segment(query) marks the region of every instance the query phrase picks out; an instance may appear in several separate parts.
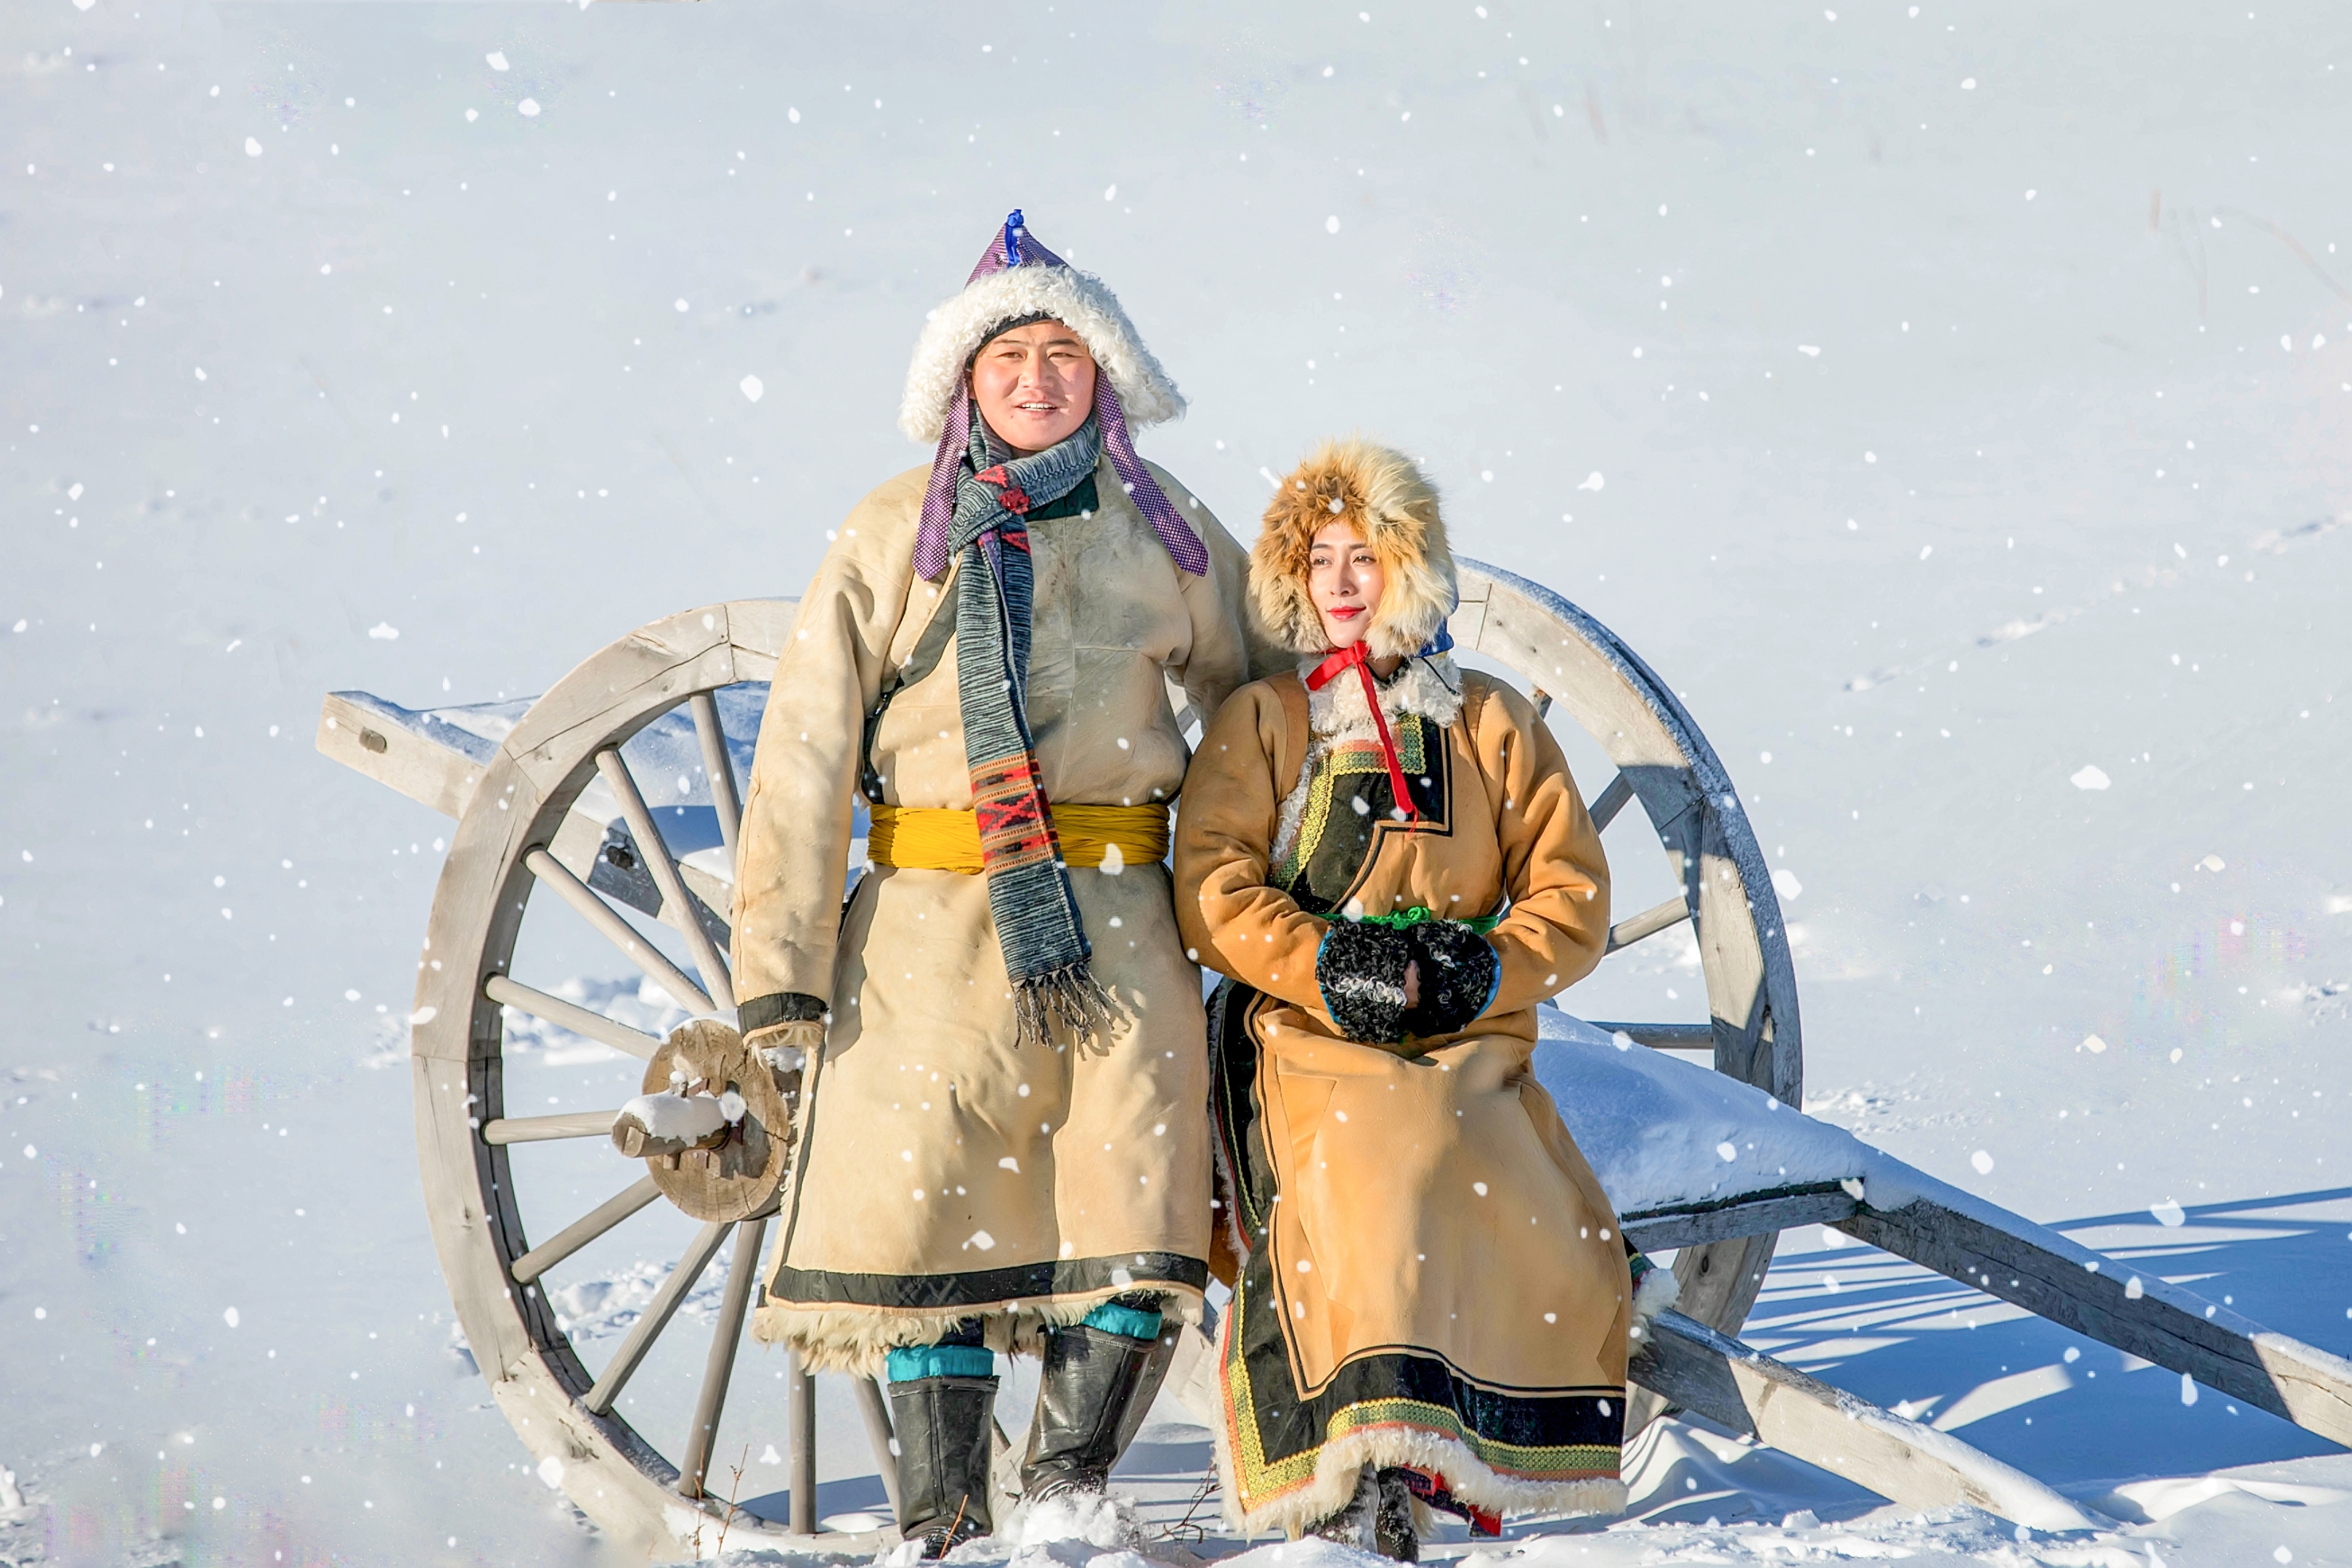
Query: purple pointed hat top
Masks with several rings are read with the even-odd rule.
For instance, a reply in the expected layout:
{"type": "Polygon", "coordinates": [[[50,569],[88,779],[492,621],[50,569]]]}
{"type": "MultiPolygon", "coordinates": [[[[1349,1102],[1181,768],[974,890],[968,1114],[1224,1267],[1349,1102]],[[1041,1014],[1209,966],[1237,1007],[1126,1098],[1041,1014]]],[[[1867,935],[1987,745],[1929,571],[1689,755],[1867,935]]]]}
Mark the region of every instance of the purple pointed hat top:
{"type": "Polygon", "coordinates": [[[1042,265],[1065,267],[1067,264],[1026,232],[1022,210],[1013,209],[968,277],[967,285],[1012,267],[1042,265]]]}
{"type": "MultiPolygon", "coordinates": [[[[1095,411],[1104,448],[1124,489],[1182,571],[1205,577],[1209,567],[1208,553],[1200,537],[1187,525],[1135,451],[1118,393],[1108,372],[1101,371],[1096,381],[1095,411]]],[[[929,580],[946,570],[950,554],[948,538],[962,463],[967,462],[973,412],[969,391],[953,399],[940,441],[923,504],[913,562],[917,575],[929,580]]],[[[1009,268],[1030,267],[1067,267],[1067,264],[1028,232],[1021,211],[1012,210],[967,279],[966,287],[1009,268]]]]}

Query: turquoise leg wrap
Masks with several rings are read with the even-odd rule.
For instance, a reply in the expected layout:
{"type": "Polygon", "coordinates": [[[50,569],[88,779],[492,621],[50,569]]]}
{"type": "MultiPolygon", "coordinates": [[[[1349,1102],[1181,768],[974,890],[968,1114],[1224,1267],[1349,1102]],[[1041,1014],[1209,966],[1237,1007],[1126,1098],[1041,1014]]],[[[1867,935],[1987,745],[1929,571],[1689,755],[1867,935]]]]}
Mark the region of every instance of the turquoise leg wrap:
{"type": "Polygon", "coordinates": [[[887,1354],[887,1380],[898,1384],[939,1377],[984,1378],[994,1375],[994,1354],[983,1347],[950,1344],[896,1348],[887,1354]]]}
{"type": "Polygon", "coordinates": [[[1082,1321],[1085,1325],[1097,1330],[1141,1341],[1156,1340],[1161,1332],[1163,1314],[1156,1309],[1139,1309],[1110,1300],[1094,1308],[1082,1321]]]}

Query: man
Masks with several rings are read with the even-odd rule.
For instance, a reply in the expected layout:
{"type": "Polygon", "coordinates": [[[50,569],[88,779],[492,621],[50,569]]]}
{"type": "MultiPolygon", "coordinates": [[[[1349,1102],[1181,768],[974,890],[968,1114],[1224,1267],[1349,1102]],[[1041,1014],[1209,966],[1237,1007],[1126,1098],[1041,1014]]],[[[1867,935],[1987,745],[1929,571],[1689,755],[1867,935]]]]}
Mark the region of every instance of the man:
{"type": "Polygon", "coordinates": [[[1165,1373],[1164,1320],[1199,1321],[1211,1217],[1204,1025],[1198,973],[1178,938],[1163,854],[1189,749],[1167,692],[1175,683],[1204,719],[1249,673],[1241,620],[1246,559],[1207,509],[1132,449],[1129,430],[1179,415],[1183,402],[1109,291],[1036,243],[1013,213],[961,292],[934,312],[917,346],[899,419],[910,437],[938,441],[935,461],[877,488],[849,515],[809,589],[773,680],[746,805],[734,941],[743,1034],[782,1064],[806,1061],[792,1181],[753,1332],[797,1349],[812,1367],[887,1372],[899,1452],[902,1527],[933,1557],[992,1527],[988,1484],[994,1351],[1042,1354],[1043,1383],[1022,1477],[1028,1499],[1099,1490],[1165,1373]],[[856,798],[863,793],[873,867],[842,907],[856,798]]]}

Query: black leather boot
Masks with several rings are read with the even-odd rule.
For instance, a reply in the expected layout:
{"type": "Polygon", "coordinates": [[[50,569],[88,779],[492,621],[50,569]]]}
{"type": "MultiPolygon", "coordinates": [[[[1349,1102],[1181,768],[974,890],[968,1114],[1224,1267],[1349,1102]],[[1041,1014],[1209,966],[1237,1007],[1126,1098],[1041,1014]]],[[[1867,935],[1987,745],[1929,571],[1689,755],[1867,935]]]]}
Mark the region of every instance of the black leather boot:
{"type": "Polygon", "coordinates": [[[1376,1526],[1381,1500],[1381,1489],[1372,1467],[1367,1466],[1359,1472],[1356,1487],[1347,1504],[1309,1528],[1308,1533],[1368,1552],[1378,1551],[1376,1526]]]}
{"type": "Polygon", "coordinates": [[[1172,1358],[1176,1324],[1171,1320],[1154,1340],[1141,1340],[1076,1323],[1047,1333],[1037,1407],[1021,1471],[1024,1500],[1034,1502],[1074,1490],[1103,1492],[1112,1468],[1132,1440],[1151,1405],[1172,1358]]]}
{"type": "Polygon", "coordinates": [[[1418,1563],[1419,1542],[1412,1492],[1403,1469],[1383,1469],[1378,1472],[1378,1503],[1375,1518],[1376,1550],[1382,1556],[1400,1563],[1418,1563]]]}
{"type": "Polygon", "coordinates": [[[991,1437],[997,1378],[940,1376],[888,1385],[898,1456],[903,1538],[921,1540],[923,1557],[937,1560],[963,1542],[991,1532],[991,1437]]]}

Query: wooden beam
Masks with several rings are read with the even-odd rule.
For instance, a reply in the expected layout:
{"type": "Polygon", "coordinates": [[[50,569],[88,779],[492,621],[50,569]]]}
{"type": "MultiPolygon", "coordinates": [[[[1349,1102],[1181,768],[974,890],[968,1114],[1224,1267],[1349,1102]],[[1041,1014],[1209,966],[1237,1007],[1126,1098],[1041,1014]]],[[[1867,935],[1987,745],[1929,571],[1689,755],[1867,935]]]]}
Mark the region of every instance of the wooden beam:
{"type": "Polygon", "coordinates": [[[1966,1504],[2033,1529],[2055,1531],[2112,1528],[2114,1523],[1947,1433],[1905,1419],[1762,1354],[1678,1312],[1659,1313],[1629,1368],[1629,1378],[1675,1406],[1839,1475],[1906,1507],[1924,1510],[1966,1504]]]}
{"type": "Polygon", "coordinates": [[[1622,1216],[1620,1221],[1623,1236],[1641,1251],[1657,1251],[1752,1236],[1767,1236],[1796,1226],[1835,1223],[1853,1215],[1861,1206],[1837,1184],[1831,1183],[1736,1198],[1717,1204],[1693,1205],[1622,1216]]]}
{"type": "Polygon", "coordinates": [[[315,743],[318,751],[453,819],[459,816],[485,769],[453,746],[442,745],[393,721],[366,705],[379,700],[363,692],[330,693],[324,700],[315,743]]]}
{"type": "Polygon", "coordinates": [[[1921,1196],[1889,1212],[1865,1204],[1836,1227],[1873,1245],[2273,1414],[2340,1444],[2352,1448],[2352,1361],[2278,1333],[2161,1279],[2154,1271],[2095,1252],[2057,1233],[1934,1183],[1952,1197],[1921,1196]]]}
{"type": "Polygon", "coordinates": [[[1667,1024],[1594,1021],[1592,1027],[1614,1033],[1624,1033],[1636,1043],[1661,1050],[1712,1051],[1716,1045],[1713,1024],[1667,1024]]]}
{"type": "Polygon", "coordinates": [[[1644,1251],[1685,1248],[1814,1224],[1832,1226],[1871,1245],[2121,1351],[2166,1368],[2352,1448],[2352,1360],[2279,1333],[2160,1279],[2155,1272],[2082,1247],[2058,1233],[1908,1171],[1910,1180],[1941,1189],[1942,1196],[1919,1196],[1888,1211],[1851,1196],[1863,1184],[1812,1184],[1803,1188],[1736,1197],[1726,1202],[1627,1214],[1620,1218],[1625,1238],[1644,1251]]]}

